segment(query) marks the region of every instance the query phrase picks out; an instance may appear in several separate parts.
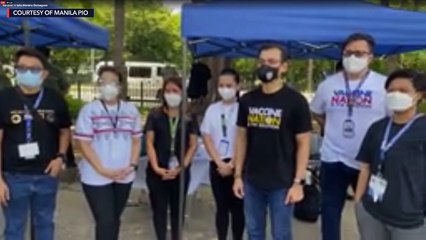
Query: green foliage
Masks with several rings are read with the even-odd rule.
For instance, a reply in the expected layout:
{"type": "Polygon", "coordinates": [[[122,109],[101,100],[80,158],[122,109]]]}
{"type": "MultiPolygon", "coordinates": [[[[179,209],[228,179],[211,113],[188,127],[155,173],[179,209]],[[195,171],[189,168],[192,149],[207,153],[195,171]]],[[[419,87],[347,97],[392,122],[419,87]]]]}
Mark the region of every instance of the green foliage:
{"type": "Polygon", "coordinates": [[[77,119],[78,115],[78,114],[80,110],[85,104],[85,102],[81,100],[77,99],[74,98],[69,95],[68,94],[65,98],[68,105],[69,110],[71,117],[73,120],[77,119]]]}

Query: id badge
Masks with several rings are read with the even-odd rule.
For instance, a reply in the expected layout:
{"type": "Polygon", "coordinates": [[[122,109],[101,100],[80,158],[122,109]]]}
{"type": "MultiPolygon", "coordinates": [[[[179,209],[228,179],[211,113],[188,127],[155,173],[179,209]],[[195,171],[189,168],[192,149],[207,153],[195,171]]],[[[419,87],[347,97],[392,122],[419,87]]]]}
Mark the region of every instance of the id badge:
{"type": "Polygon", "coordinates": [[[387,180],[382,177],[378,175],[372,175],[369,182],[369,188],[368,192],[371,197],[372,197],[374,202],[381,201],[383,200],[383,197],[387,188],[387,180]]]}
{"type": "Polygon", "coordinates": [[[343,136],[346,138],[351,138],[355,137],[355,124],[353,120],[349,119],[348,119],[343,122],[343,127],[342,132],[343,130],[343,136]]]}
{"type": "Polygon", "coordinates": [[[222,158],[223,158],[227,157],[229,149],[230,142],[228,140],[222,139],[219,144],[219,153],[222,158]]]}
{"type": "Polygon", "coordinates": [[[179,165],[179,164],[178,160],[176,156],[174,156],[170,158],[169,161],[169,166],[168,164],[169,169],[174,169],[178,167],[179,165]]]}
{"type": "Polygon", "coordinates": [[[18,145],[18,149],[20,158],[25,158],[26,160],[30,160],[34,159],[38,154],[39,156],[39,146],[37,142],[33,142],[31,143],[27,143],[18,145]]]}

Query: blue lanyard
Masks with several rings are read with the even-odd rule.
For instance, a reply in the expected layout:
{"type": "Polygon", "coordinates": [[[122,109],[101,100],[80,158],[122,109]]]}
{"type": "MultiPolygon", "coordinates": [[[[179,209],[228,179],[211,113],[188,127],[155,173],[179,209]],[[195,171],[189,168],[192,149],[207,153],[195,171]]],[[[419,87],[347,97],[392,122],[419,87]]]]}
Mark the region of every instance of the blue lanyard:
{"type": "Polygon", "coordinates": [[[349,81],[346,74],[344,74],[345,85],[346,89],[347,101],[348,113],[348,117],[351,118],[353,114],[354,100],[354,93],[356,94],[360,89],[368,77],[370,73],[370,71],[368,71],[363,77],[357,86],[353,91],[351,91],[349,83],[349,81]]]}
{"type": "MultiPolygon", "coordinates": [[[[391,127],[392,123],[392,119],[390,118],[387,125],[382,142],[380,149],[380,160],[382,163],[385,159],[385,155],[386,153],[397,141],[411,126],[415,121],[417,119],[422,116],[424,115],[422,114],[418,114],[412,118],[408,123],[406,123],[404,127],[398,131],[392,139],[388,139],[389,137],[391,127]]],[[[380,165],[379,168],[380,170],[380,165]]]]}
{"type": "MultiPolygon", "coordinates": [[[[24,106],[25,113],[24,114],[25,126],[25,130],[26,142],[29,143],[32,141],[32,122],[33,118],[27,105],[25,103],[24,106]]],[[[39,106],[43,97],[44,93],[44,89],[41,89],[35,102],[34,101],[33,109],[36,110],[39,106]]]]}

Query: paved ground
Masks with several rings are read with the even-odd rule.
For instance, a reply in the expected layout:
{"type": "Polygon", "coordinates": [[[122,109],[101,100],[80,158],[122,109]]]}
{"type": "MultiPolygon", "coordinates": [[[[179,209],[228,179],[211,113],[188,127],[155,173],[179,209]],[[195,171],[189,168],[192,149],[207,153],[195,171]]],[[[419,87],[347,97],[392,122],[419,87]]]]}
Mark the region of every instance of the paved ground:
{"type": "MultiPolygon", "coordinates": [[[[89,240],[93,239],[93,229],[92,218],[80,188],[78,184],[62,185],[58,201],[57,224],[57,240],[89,240]]],[[[184,237],[188,240],[214,240],[213,214],[214,208],[209,188],[205,187],[199,191],[199,195],[192,202],[192,210],[188,218],[184,237]]],[[[148,206],[146,203],[136,207],[127,207],[123,217],[121,240],[155,240],[151,223],[151,214],[148,206]]],[[[295,240],[319,240],[319,224],[308,224],[295,221],[294,227],[295,235],[295,240]]],[[[353,240],[358,239],[353,215],[353,208],[352,203],[348,203],[344,213],[343,226],[343,240],[353,240]]],[[[134,192],[131,198],[135,200],[138,199],[140,194],[134,192]]]]}

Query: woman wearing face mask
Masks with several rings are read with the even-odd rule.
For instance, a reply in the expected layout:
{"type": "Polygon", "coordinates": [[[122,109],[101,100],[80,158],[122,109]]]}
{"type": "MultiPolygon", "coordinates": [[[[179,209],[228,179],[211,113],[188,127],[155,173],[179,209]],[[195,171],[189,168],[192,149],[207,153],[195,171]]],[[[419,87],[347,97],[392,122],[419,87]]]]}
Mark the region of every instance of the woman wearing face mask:
{"type": "Polygon", "coordinates": [[[211,159],[210,166],[210,178],[213,194],[216,204],[216,214],[215,221],[218,240],[226,240],[228,235],[229,218],[231,214],[232,224],[232,235],[234,240],[239,240],[243,239],[244,225],[243,201],[235,196],[232,191],[233,181],[233,171],[234,167],[232,159],[235,140],[236,123],[238,108],[238,102],[237,102],[240,78],[238,72],[232,69],[224,69],[219,76],[218,85],[218,91],[222,99],[222,101],[211,104],[206,111],[201,128],[204,143],[211,159]]]}
{"type": "Polygon", "coordinates": [[[393,112],[392,116],[384,118],[371,125],[364,139],[357,159],[361,160],[361,169],[358,181],[355,199],[357,201],[356,212],[359,229],[362,240],[424,240],[426,235],[425,219],[426,215],[426,135],[426,117],[422,114],[417,113],[417,105],[426,89],[426,77],[422,74],[418,74],[414,71],[405,69],[393,72],[388,78],[385,85],[387,91],[386,102],[388,109],[393,112]]]}
{"type": "Polygon", "coordinates": [[[153,216],[153,222],[156,234],[158,240],[165,240],[167,229],[167,214],[170,205],[171,231],[171,240],[178,240],[179,236],[179,217],[183,220],[183,216],[179,216],[180,196],[180,178],[184,170],[184,203],[190,179],[190,166],[192,158],[197,146],[198,126],[196,120],[182,112],[181,106],[182,98],[182,78],[173,76],[164,80],[162,91],[163,105],[159,108],[154,109],[149,113],[145,127],[146,145],[147,154],[149,163],[147,168],[146,177],[153,216]],[[181,157],[181,135],[184,134],[184,147],[183,160],[181,157]],[[184,133],[181,132],[181,120],[186,125],[184,133]]]}
{"type": "Polygon", "coordinates": [[[83,155],[83,159],[80,164],[81,181],[83,186],[83,190],[96,223],[95,240],[119,240],[120,217],[125,207],[138,165],[139,159],[141,128],[140,114],[133,104],[123,101],[118,98],[122,81],[122,74],[115,68],[108,65],[99,69],[99,86],[100,100],[95,100],[85,105],[80,112],[76,124],[75,137],[78,141],[83,155]]]}

